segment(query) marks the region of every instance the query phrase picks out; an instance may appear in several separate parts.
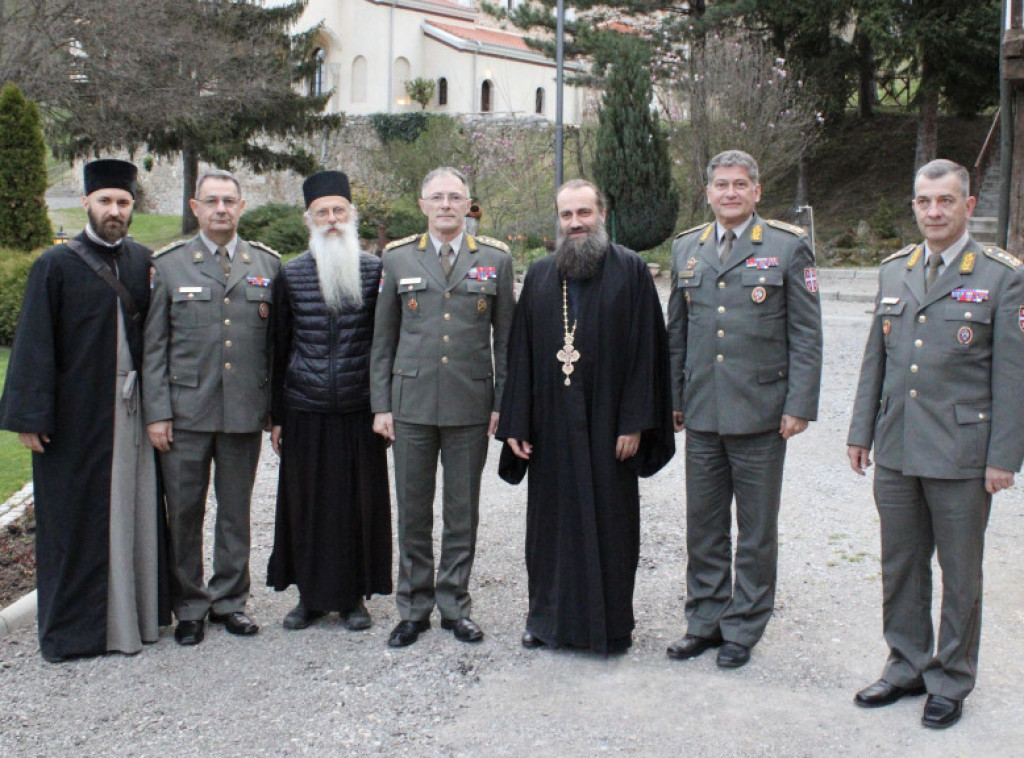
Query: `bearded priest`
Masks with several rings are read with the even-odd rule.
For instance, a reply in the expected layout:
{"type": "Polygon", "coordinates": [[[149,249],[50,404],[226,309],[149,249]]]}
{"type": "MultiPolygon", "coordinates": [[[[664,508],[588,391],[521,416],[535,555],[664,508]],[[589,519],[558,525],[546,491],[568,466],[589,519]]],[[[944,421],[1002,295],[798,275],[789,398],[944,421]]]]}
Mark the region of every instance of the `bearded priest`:
{"type": "Polygon", "coordinates": [[[358,236],[358,212],[352,203],[348,177],[340,171],[324,171],[310,176],[302,186],[307,209],[303,217],[310,232],[309,251],[286,263],[273,285],[272,445],[281,460],[278,491],[274,546],[268,569],[268,585],[281,592],[294,583],[299,589],[299,603],[284,618],[285,629],[303,629],[330,612],[338,612],[347,630],[365,630],[372,624],[363,599],[392,592],[390,507],[385,440],[373,432],[369,390],[369,363],[382,261],[375,256],[361,251],[358,236]]]}

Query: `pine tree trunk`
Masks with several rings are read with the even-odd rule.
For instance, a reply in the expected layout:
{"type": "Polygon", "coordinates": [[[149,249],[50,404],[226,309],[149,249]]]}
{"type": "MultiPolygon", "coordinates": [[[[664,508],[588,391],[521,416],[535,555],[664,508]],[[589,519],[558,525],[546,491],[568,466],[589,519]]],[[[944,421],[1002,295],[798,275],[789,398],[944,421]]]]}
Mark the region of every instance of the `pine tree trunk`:
{"type": "Polygon", "coordinates": [[[198,222],[190,207],[189,201],[193,196],[196,182],[198,178],[198,154],[189,142],[185,141],[182,150],[183,176],[182,235],[194,235],[198,229],[198,222]]]}
{"type": "Polygon", "coordinates": [[[921,66],[921,81],[918,93],[919,111],[917,137],[915,155],[915,171],[937,157],[937,138],[939,91],[931,75],[931,66],[925,62],[921,66]]]}
{"type": "Polygon", "coordinates": [[[875,65],[874,57],[869,36],[858,29],[854,39],[857,55],[858,87],[858,111],[861,119],[868,119],[873,117],[874,113],[873,108],[876,100],[875,65]]]}
{"type": "Polygon", "coordinates": [[[797,207],[807,205],[809,196],[808,183],[808,176],[806,155],[804,151],[801,151],[797,165],[797,181],[795,197],[795,204],[797,207]]]}

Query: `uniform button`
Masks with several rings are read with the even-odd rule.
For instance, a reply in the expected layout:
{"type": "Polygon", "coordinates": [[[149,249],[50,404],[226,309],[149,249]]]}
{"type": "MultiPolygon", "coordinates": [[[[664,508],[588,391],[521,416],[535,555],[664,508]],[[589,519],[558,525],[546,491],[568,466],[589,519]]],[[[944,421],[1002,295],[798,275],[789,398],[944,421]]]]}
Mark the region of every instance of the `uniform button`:
{"type": "Polygon", "coordinates": [[[718,354],[716,357],[717,362],[721,363],[722,362],[724,361],[724,357],[722,354],[718,354]]]}
{"type": "Polygon", "coordinates": [[[228,348],[232,347],[232,341],[230,340],[226,340],[225,343],[225,347],[229,347],[228,348]]]}
{"type": "Polygon", "coordinates": [[[916,365],[911,365],[910,370],[913,373],[917,373],[919,369],[920,368],[916,365]]]}
{"type": "Polygon", "coordinates": [[[965,313],[965,319],[971,319],[972,317],[972,312],[969,312],[969,311],[965,313]]]}
{"type": "Polygon", "coordinates": [[[172,375],[172,379],[176,381],[178,379],[178,375],[172,375]]]}
{"type": "Polygon", "coordinates": [[[762,284],[766,282],[766,278],[764,277],[760,277],[759,279],[759,283],[763,283],[762,284]]]}
{"type": "Polygon", "coordinates": [[[447,364],[448,362],[448,358],[447,356],[443,356],[441,359],[441,363],[443,364],[447,364]]]}
{"type": "Polygon", "coordinates": [[[231,368],[231,364],[230,362],[226,362],[224,365],[224,367],[226,370],[230,370],[231,368]]]}
{"type": "Polygon", "coordinates": [[[443,341],[443,342],[447,343],[451,340],[450,339],[448,335],[444,335],[442,339],[443,341]]]}
{"type": "Polygon", "coordinates": [[[723,289],[726,287],[726,283],[723,281],[719,281],[718,284],[719,289],[723,289]]]}
{"type": "Polygon", "coordinates": [[[986,417],[987,416],[983,413],[979,413],[978,416],[979,420],[984,420],[986,417]]]}
{"type": "Polygon", "coordinates": [[[449,313],[445,313],[444,315],[444,319],[447,321],[451,320],[451,314],[449,313]]]}
{"type": "Polygon", "coordinates": [[[914,343],[915,347],[919,347],[923,346],[923,340],[920,339],[916,339],[914,343]]]}
{"type": "Polygon", "coordinates": [[[225,297],[223,300],[223,301],[225,304],[229,304],[230,303],[230,299],[229,297],[225,297]]]}
{"type": "Polygon", "coordinates": [[[444,295],[445,299],[450,299],[451,297],[451,293],[446,291],[444,295]]]}
{"type": "Polygon", "coordinates": [[[911,398],[916,398],[917,396],[917,391],[913,389],[911,390],[910,390],[909,394],[911,398]]]}
{"type": "Polygon", "coordinates": [[[230,326],[231,322],[231,320],[230,319],[226,319],[225,318],[224,323],[226,326],[230,326]]]}
{"type": "Polygon", "coordinates": [[[927,320],[927,316],[923,314],[918,317],[918,322],[921,323],[925,323],[927,320]]]}
{"type": "Polygon", "coordinates": [[[188,293],[188,297],[189,299],[193,299],[194,297],[194,293],[190,293],[192,292],[188,293]]]}
{"type": "Polygon", "coordinates": [[[719,314],[727,312],[725,306],[719,306],[717,310],[719,314]]]}
{"type": "Polygon", "coordinates": [[[717,336],[720,338],[724,337],[726,335],[725,334],[724,330],[718,330],[717,332],[717,336]]]}

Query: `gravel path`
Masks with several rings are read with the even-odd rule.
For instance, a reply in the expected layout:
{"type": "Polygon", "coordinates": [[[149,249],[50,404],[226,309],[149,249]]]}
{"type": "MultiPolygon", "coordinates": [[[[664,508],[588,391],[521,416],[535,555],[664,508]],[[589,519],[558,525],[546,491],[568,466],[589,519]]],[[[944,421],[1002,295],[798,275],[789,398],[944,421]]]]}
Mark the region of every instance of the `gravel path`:
{"type": "Polygon", "coordinates": [[[962,723],[945,733],[920,727],[921,697],[875,711],[858,710],[850,701],[856,690],[877,678],[885,652],[881,629],[878,525],[869,480],[856,477],[845,463],[844,437],[868,318],[865,303],[824,299],[826,359],[820,419],[790,444],[780,528],[780,571],[776,614],[747,667],[727,672],[716,669],[713,654],[688,662],[670,661],[664,648],[684,631],[682,600],[685,563],[683,458],[681,452],[660,475],[641,483],[643,531],[635,604],[638,626],[630,653],[605,660],[582,652],[526,651],[518,645],[526,609],[526,580],[522,557],[526,486],[510,487],[496,478],[497,444],[493,444],[485,476],[478,554],[474,574],[475,618],[488,634],[481,645],[462,645],[436,625],[412,647],[394,652],[384,644],[397,615],[390,596],[368,602],[375,624],[370,632],[348,633],[334,616],[302,632],[285,632],[279,623],[296,598],[294,589],[279,595],[262,586],[271,545],[277,461],[265,444],[254,504],[253,595],[250,607],[264,627],[255,639],[234,638],[215,626],[198,648],[180,648],[166,628],[159,642],[132,658],[117,655],[61,665],[46,664],[39,655],[33,627],[0,639],[0,754],[7,756],[276,756],[309,755],[526,756],[656,755],[747,756],[1020,756],[1024,746],[1024,615],[1019,604],[1024,575],[1018,544],[1024,525],[1024,490],[1018,486],[997,497],[988,532],[986,602],[979,685],[967,703],[962,723]]]}

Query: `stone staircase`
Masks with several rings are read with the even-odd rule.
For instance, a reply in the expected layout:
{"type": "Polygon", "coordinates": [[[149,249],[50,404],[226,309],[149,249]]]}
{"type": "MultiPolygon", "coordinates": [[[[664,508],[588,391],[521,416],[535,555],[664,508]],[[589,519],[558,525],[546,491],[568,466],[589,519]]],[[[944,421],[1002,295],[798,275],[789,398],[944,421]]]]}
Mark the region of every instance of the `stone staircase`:
{"type": "Polygon", "coordinates": [[[974,189],[978,200],[974,213],[969,222],[969,229],[972,236],[980,242],[992,244],[996,244],[998,237],[998,212],[1001,175],[998,156],[996,156],[984,175],[981,187],[974,189]]]}

